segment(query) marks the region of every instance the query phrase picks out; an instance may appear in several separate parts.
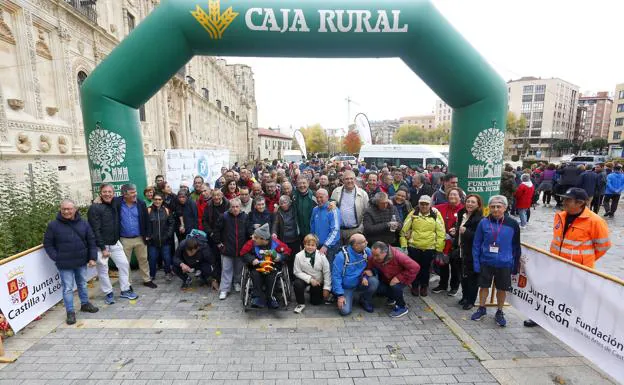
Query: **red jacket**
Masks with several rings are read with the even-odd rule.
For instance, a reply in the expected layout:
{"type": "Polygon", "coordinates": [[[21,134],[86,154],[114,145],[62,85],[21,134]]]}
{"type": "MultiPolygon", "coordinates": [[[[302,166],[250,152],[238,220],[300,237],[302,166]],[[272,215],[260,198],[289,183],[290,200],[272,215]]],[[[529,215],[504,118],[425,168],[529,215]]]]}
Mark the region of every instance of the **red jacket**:
{"type": "Polygon", "coordinates": [[[271,213],[274,213],[276,209],[274,205],[279,204],[280,195],[280,191],[276,191],[275,196],[271,197],[267,194],[264,195],[267,210],[271,213]]]}
{"type": "Polygon", "coordinates": [[[202,221],[204,211],[207,206],[209,202],[202,196],[204,195],[200,195],[196,202],[197,209],[198,213],[198,218],[200,219],[198,224],[199,230],[205,231],[204,230],[203,223],[203,219],[202,221]]]}
{"type": "Polygon", "coordinates": [[[395,277],[399,279],[402,284],[409,285],[414,281],[420,270],[420,265],[398,249],[394,247],[390,247],[390,250],[384,262],[380,263],[375,262],[373,257],[368,258],[367,268],[370,270],[377,270],[380,280],[388,284],[395,277]]]}
{"type": "MultiPolygon", "coordinates": [[[[434,206],[441,214],[444,221],[447,234],[448,234],[449,230],[454,227],[458,219],[457,213],[465,206],[461,203],[453,207],[448,203],[445,203],[434,206]]],[[[445,242],[445,247],[443,251],[444,254],[448,255],[452,248],[452,239],[447,239],[445,242]]]]}
{"type": "Polygon", "coordinates": [[[514,195],[516,200],[516,209],[527,209],[531,207],[535,188],[535,186],[529,187],[523,183],[521,183],[516,191],[514,195]]]}

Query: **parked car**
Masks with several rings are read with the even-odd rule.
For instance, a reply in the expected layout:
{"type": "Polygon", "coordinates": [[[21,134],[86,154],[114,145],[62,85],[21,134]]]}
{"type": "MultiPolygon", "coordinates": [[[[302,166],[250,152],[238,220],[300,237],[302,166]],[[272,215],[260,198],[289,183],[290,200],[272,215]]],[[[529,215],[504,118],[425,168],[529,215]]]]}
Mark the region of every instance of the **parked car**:
{"type": "Polygon", "coordinates": [[[568,163],[570,163],[574,165],[584,165],[587,167],[592,167],[596,164],[599,163],[603,163],[607,161],[607,156],[599,155],[585,155],[581,156],[576,156],[572,158],[572,160],[568,163]]]}
{"type": "Polygon", "coordinates": [[[351,165],[357,165],[357,160],[355,156],[345,155],[338,155],[340,156],[335,156],[330,159],[331,162],[347,162],[351,165]]]}

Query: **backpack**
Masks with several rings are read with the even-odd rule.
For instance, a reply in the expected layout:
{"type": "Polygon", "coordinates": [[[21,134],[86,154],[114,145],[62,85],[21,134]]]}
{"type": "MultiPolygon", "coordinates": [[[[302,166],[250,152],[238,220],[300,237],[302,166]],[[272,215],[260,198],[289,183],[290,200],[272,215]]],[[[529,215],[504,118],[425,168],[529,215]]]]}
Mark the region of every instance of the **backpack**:
{"type": "MultiPolygon", "coordinates": [[[[343,253],[344,257],[344,262],[342,272],[342,277],[346,276],[345,275],[347,266],[350,262],[350,256],[349,254],[346,246],[342,246],[341,249],[343,253]]],[[[365,251],[364,253],[364,257],[363,261],[366,262],[367,262],[368,256],[365,251]]]]}

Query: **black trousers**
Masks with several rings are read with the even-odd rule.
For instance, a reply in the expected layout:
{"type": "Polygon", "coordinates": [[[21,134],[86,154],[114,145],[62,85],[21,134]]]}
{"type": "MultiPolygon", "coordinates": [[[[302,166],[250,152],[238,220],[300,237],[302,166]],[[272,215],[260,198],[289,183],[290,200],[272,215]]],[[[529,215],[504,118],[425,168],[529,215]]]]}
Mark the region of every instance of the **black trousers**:
{"type": "Polygon", "coordinates": [[[415,248],[409,247],[408,252],[409,257],[415,261],[420,265],[420,270],[416,278],[412,283],[412,288],[417,288],[419,287],[424,288],[428,287],[429,283],[430,275],[431,264],[435,256],[435,250],[420,250],[415,248]]]}
{"type": "MultiPolygon", "coordinates": [[[[188,266],[197,270],[201,270],[201,278],[206,284],[213,274],[213,266],[208,262],[200,262],[193,265],[188,266]]],[[[172,270],[174,274],[184,281],[189,277],[189,274],[183,272],[179,265],[173,264],[172,266],[172,270]]]]}
{"type": "Polygon", "coordinates": [[[459,288],[461,276],[462,267],[461,266],[461,260],[458,258],[452,258],[448,265],[440,266],[439,270],[440,280],[439,285],[441,288],[446,290],[448,288],[449,280],[450,275],[450,287],[452,290],[456,290],[459,288]]]}
{"type": "Polygon", "coordinates": [[[592,200],[591,203],[590,208],[594,213],[598,214],[603,201],[604,195],[600,194],[602,195],[595,195],[592,200]]]}
{"type": "Polygon", "coordinates": [[[479,289],[478,284],[479,273],[475,273],[471,270],[472,271],[464,273],[462,279],[461,283],[462,289],[462,299],[471,304],[474,304],[477,298],[479,289]]]}
{"type": "MultiPolygon", "coordinates": [[[[308,285],[306,282],[298,278],[296,278],[293,285],[297,304],[305,304],[305,290],[308,285]]],[[[315,286],[310,286],[310,303],[313,305],[318,305],[322,304],[323,300],[323,285],[315,286]]]]}
{"type": "Polygon", "coordinates": [[[294,265],[295,255],[301,250],[301,246],[299,240],[295,240],[297,241],[290,242],[286,242],[287,246],[291,249],[291,255],[287,258],[286,263],[288,267],[289,276],[292,282],[295,278],[294,271],[294,265]]]}
{"type": "Polygon", "coordinates": [[[620,194],[606,194],[604,197],[603,205],[605,209],[606,213],[614,214],[616,212],[620,198],[620,194]]]}
{"type": "Polygon", "coordinates": [[[542,202],[544,204],[550,204],[552,196],[552,191],[543,191],[542,202]]]}
{"type": "Polygon", "coordinates": [[[253,297],[259,298],[262,300],[266,301],[272,297],[273,292],[277,275],[277,271],[273,270],[272,272],[267,274],[261,273],[255,270],[255,268],[251,268],[250,273],[251,278],[253,283],[253,297]]]}

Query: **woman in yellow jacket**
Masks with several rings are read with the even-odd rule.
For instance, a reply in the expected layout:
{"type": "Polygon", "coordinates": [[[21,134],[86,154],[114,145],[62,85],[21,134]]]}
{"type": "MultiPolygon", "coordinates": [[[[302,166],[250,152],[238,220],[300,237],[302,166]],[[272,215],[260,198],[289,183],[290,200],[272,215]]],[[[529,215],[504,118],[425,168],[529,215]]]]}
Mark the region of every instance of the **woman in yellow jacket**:
{"type": "Polygon", "coordinates": [[[441,214],[435,209],[431,207],[431,197],[424,195],[419,198],[418,208],[411,211],[405,219],[404,223],[400,236],[400,242],[402,249],[407,247],[408,255],[420,265],[420,270],[416,278],[412,283],[411,293],[415,296],[419,295],[423,297],[428,295],[428,287],[430,276],[430,266],[437,252],[442,252],[444,248],[446,232],[444,221],[441,214]]]}

